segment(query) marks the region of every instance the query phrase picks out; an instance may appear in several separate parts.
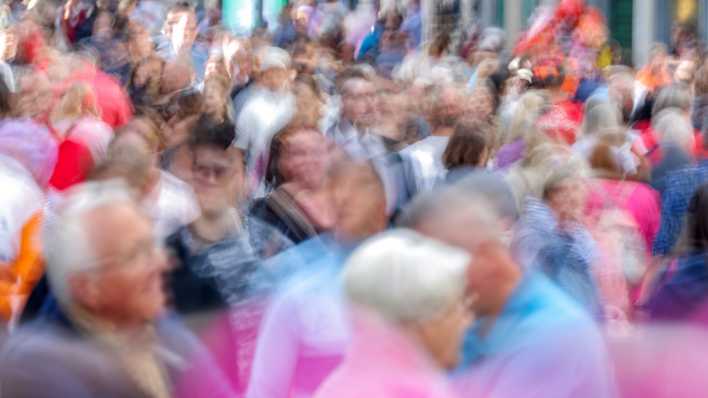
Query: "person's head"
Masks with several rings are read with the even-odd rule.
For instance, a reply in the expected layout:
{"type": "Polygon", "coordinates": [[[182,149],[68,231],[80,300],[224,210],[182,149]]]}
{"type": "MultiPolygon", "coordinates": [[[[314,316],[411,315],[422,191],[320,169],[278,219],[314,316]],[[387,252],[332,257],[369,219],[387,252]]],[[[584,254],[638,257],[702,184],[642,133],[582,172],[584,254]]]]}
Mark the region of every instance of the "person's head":
{"type": "Polygon", "coordinates": [[[112,14],[108,12],[99,12],[95,20],[93,27],[93,34],[92,36],[94,39],[107,40],[111,39],[113,34],[113,28],[114,20],[112,14]]]}
{"type": "Polygon", "coordinates": [[[652,117],[652,127],[656,134],[659,141],[660,145],[673,145],[678,147],[683,150],[686,154],[692,154],[695,144],[694,130],[690,120],[681,109],[675,108],[666,108],[652,117]]]}
{"type": "Polygon", "coordinates": [[[584,210],[587,197],[587,187],[586,183],[587,165],[579,160],[571,158],[551,169],[543,180],[542,191],[542,199],[553,212],[558,222],[562,224],[569,223],[577,223],[581,221],[584,210]]]}
{"type": "Polygon", "coordinates": [[[528,137],[534,132],[537,120],[546,108],[548,103],[548,99],[536,91],[530,91],[525,93],[521,96],[517,105],[509,119],[502,119],[501,135],[499,144],[505,144],[516,140],[523,137],[528,137]]]}
{"type": "Polygon", "coordinates": [[[560,61],[554,58],[542,58],[536,62],[532,70],[533,76],[532,86],[535,88],[544,89],[555,91],[560,90],[565,79],[566,72],[560,61]]]}
{"type": "Polygon", "coordinates": [[[130,93],[134,96],[142,92],[150,99],[155,100],[160,93],[161,89],[161,78],[163,74],[163,69],[165,65],[164,61],[160,58],[156,56],[152,56],[141,60],[134,69],[131,76],[129,87],[133,91],[130,93]]]}
{"type": "Polygon", "coordinates": [[[489,157],[489,147],[488,143],[489,127],[481,122],[462,122],[456,126],[455,131],[450,139],[443,155],[443,162],[446,168],[449,170],[461,167],[484,167],[489,157]]]}
{"type": "Polygon", "coordinates": [[[632,111],[635,81],[634,75],[631,69],[625,66],[612,66],[607,73],[607,81],[609,94],[610,98],[619,104],[622,112],[623,120],[628,120],[632,111]]]}
{"type": "Polygon", "coordinates": [[[591,103],[590,100],[586,104],[581,129],[582,135],[587,136],[594,135],[603,130],[616,128],[620,126],[622,122],[622,118],[618,108],[614,103],[606,101],[595,103],[591,103]]]}
{"type": "Polygon", "coordinates": [[[246,83],[253,73],[254,67],[254,57],[250,42],[243,39],[234,39],[229,42],[229,46],[231,46],[233,53],[229,63],[229,73],[232,78],[233,85],[240,85],[246,83]]]}
{"type": "Polygon", "coordinates": [[[441,86],[436,89],[433,94],[434,98],[431,120],[433,129],[444,128],[453,128],[462,116],[464,112],[465,99],[464,94],[460,89],[452,86],[441,86]]]}
{"type": "Polygon", "coordinates": [[[494,207],[484,195],[478,195],[465,187],[451,186],[417,196],[404,210],[397,224],[402,227],[413,229],[424,235],[466,250],[472,258],[467,274],[467,280],[470,291],[477,296],[473,306],[475,313],[481,316],[492,316],[499,313],[521,277],[521,270],[512,258],[505,231],[508,227],[498,208],[494,207]]]}
{"type": "Polygon", "coordinates": [[[319,93],[319,88],[313,77],[305,75],[300,75],[294,85],[294,93],[296,97],[296,101],[297,111],[293,118],[300,123],[314,126],[319,124],[322,118],[324,111],[324,102],[319,93]]]}
{"type": "Polygon", "coordinates": [[[143,198],[152,191],[159,175],[157,168],[156,155],[146,138],[138,132],[131,126],[125,126],[111,143],[105,160],[97,165],[91,173],[90,179],[96,181],[120,179],[132,190],[136,198],[143,198]]]}
{"type": "Polygon", "coordinates": [[[229,209],[237,207],[238,203],[245,193],[245,172],[243,152],[233,145],[235,137],[235,129],[232,123],[226,122],[215,122],[207,116],[202,116],[192,131],[188,143],[192,156],[192,185],[197,197],[204,216],[219,216],[229,209]]]}
{"type": "Polygon", "coordinates": [[[43,240],[47,277],[53,292],[63,308],[79,310],[103,322],[118,327],[139,327],[154,320],[164,312],[165,296],[162,285],[162,273],[168,268],[164,254],[155,244],[150,221],[141,211],[123,184],[115,181],[85,183],[73,188],[63,200],[53,217],[46,223],[43,240]]]}
{"type": "Polygon", "coordinates": [[[460,349],[465,332],[473,318],[469,305],[470,300],[466,293],[466,276],[471,258],[465,251],[436,241],[407,229],[395,229],[381,234],[364,243],[354,252],[345,265],[343,275],[345,290],[349,301],[360,309],[377,315],[411,336],[425,349],[441,368],[452,369],[458,364],[460,349]]]}
{"type": "Polygon", "coordinates": [[[650,49],[649,60],[648,65],[652,72],[656,73],[667,68],[668,58],[668,51],[666,45],[662,43],[654,43],[650,49]]]}
{"type": "Polygon", "coordinates": [[[212,75],[205,81],[203,94],[204,98],[204,111],[210,115],[214,119],[222,121],[226,121],[228,114],[228,108],[229,82],[225,76],[217,75],[212,75]]]}
{"type": "Polygon", "coordinates": [[[163,28],[163,35],[169,38],[172,42],[173,47],[177,50],[184,48],[191,48],[197,36],[197,17],[193,6],[189,2],[181,1],[173,5],[167,14],[163,28]]]}
{"type": "Polygon", "coordinates": [[[328,168],[327,187],[332,196],[336,213],[336,219],[334,231],[335,238],[344,242],[356,242],[367,238],[385,229],[388,224],[386,194],[382,181],[373,165],[369,163],[361,163],[346,159],[335,159],[328,168]]]}
{"type": "Polygon", "coordinates": [[[360,76],[347,78],[341,85],[342,103],[342,117],[357,127],[364,128],[371,127],[375,122],[376,118],[375,113],[375,103],[376,89],[373,83],[363,75],[360,76]]]}
{"type": "Polygon", "coordinates": [[[53,103],[52,100],[53,96],[51,83],[45,74],[32,72],[21,74],[18,79],[19,85],[19,89],[16,95],[17,98],[15,111],[18,116],[33,118],[43,116],[49,113],[53,103]]]}
{"type": "Polygon", "coordinates": [[[624,178],[628,172],[625,165],[630,164],[634,161],[634,156],[631,151],[628,138],[624,131],[620,129],[609,129],[598,133],[596,141],[588,159],[589,165],[592,169],[594,173],[604,177],[624,178]]]}
{"type": "Polygon", "coordinates": [[[431,56],[435,58],[439,58],[446,54],[450,45],[451,39],[449,32],[441,32],[433,39],[429,46],[428,53],[431,56]]]}
{"type": "Polygon", "coordinates": [[[162,72],[160,84],[160,94],[170,94],[184,89],[190,86],[194,79],[194,68],[188,60],[180,58],[172,62],[166,63],[162,69],[162,72]]]}
{"type": "Polygon", "coordinates": [[[135,23],[130,25],[128,32],[128,47],[129,53],[133,62],[139,61],[149,57],[154,54],[154,44],[148,30],[138,23],[135,23]]]}
{"type": "Polygon", "coordinates": [[[291,68],[291,61],[290,56],[285,50],[274,47],[264,47],[258,53],[256,59],[258,70],[256,81],[259,85],[268,89],[274,92],[280,92],[290,90],[295,73],[291,68]]]}
{"type": "Polygon", "coordinates": [[[61,98],[59,102],[52,111],[51,119],[54,123],[63,120],[70,120],[82,117],[92,117],[96,118],[100,116],[100,113],[97,102],[96,95],[89,84],[81,82],[74,84],[67,89],[61,98]]]}
{"type": "Polygon", "coordinates": [[[319,189],[325,181],[327,162],[327,146],[324,135],[315,128],[304,125],[295,125],[291,124],[275,135],[271,142],[270,154],[266,174],[266,181],[273,189],[285,183],[294,183],[308,189],[319,189]]]}
{"type": "Polygon", "coordinates": [[[690,116],[692,110],[693,100],[693,96],[688,86],[680,83],[675,83],[660,90],[654,102],[652,109],[652,119],[664,110],[670,108],[676,108],[682,111],[685,115],[690,116]]]}
{"type": "Polygon", "coordinates": [[[678,64],[674,73],[674,81],[678,83],[690,85],[693,84],[695,77],[697,65],[693,60],[681,60],[678,64]]]}

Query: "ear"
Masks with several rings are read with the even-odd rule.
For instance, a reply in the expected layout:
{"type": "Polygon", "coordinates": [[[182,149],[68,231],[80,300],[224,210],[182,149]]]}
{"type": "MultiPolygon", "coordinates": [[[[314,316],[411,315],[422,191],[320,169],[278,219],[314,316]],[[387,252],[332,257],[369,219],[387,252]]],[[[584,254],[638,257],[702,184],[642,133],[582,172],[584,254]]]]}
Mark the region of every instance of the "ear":
{"type": "Polygon", "coordinates": [[[99,290],[93,278],[84,274],[77,274],[69,278],[68,285],[69,292],[74,301],[80,306],[90,310],[95,310],[99,304],[99,290]]]}

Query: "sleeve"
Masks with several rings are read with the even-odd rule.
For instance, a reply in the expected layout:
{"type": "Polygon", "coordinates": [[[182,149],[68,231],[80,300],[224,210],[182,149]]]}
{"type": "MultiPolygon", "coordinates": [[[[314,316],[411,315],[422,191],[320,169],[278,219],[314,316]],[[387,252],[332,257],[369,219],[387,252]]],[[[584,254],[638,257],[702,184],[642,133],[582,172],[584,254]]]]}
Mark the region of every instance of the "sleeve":
{"type": "Polygon", "coordinates": [[[653,254],[656,256],[664,256],[669,254],[675,244],[680,232],[682,221],[682,217],[674,211],[680,200],[680,193],[670,187],[667,186],[661,206],[661,213],[659,230],[653,245],[653,254]]]}
{"type": "Polygon", "coordinates": [[[258,339],[250,380],[246,395],[247,398],[288,398],[293,381],[297,360],[299,341],[297,331],[297,313],[292,299],[286,295],[275,301],[265,316],[258,339]]]}

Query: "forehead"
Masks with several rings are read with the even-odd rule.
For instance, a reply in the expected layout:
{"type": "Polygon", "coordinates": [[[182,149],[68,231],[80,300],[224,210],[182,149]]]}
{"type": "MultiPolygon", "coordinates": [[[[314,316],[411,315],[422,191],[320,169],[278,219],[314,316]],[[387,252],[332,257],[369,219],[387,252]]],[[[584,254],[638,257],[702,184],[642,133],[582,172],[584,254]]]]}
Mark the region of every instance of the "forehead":
{"type": "Polygon", "coordinates": [[[195,164],[202,166],[221,167],[228,168],[235,164],[241,164],[237,161],[242,157],[241,152],[237,149],[232,147],[227,150],[223,150],[219,148],[206,146],[200,146],[193,150],[195,164]]]}
{"type": "Polygon", "coordinates": [[[291,145],[296,144],[315,143],[324,142],[324,137],[319,132],[309,129],[301,129],[303,130],[298,130],[289,134],[285,137],[285,142],[291,145]]]}
{"type": "Polygon", "coordinates": [[[374,86],[371,82],[360,78],[354,78],[346,81],[343,88],[346,95],[353,96],[372,93],[375,91],[374,86]]]}
{"type": "Polygon", "coordinates": [[[131,203],[119,203],[99,207],[87,213],[83,221],[87,232],[97,256],[102,257],[122,252],[133,246],[137,241],[151,238],[151,225],[147,218],[131,203]],[[120,235],[120,239],[115,238],[120,235]]]}

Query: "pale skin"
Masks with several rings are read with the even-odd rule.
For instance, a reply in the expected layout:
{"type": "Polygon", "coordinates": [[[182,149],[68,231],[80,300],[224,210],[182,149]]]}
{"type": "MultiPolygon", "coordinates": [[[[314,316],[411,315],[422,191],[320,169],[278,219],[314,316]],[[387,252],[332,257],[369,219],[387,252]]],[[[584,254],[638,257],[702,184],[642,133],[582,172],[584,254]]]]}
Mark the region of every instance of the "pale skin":
{"type": "Polygon", "coordinates": [[[69,288],[75,304],[82,310],[105,323],[121,329],[138,329],[158,318],[165,310],[166,297],[162,284],[162,275],[168,268],[165,253],[156,246],[152,234],[152,224],[131,202],[100,207],[88,212],[84,219],[84,225],[95,255],[100,264],[88,271],[75,274],[69,279],[69,288]],[[122,239],[114,239],[118,235],[122,239]]]}

